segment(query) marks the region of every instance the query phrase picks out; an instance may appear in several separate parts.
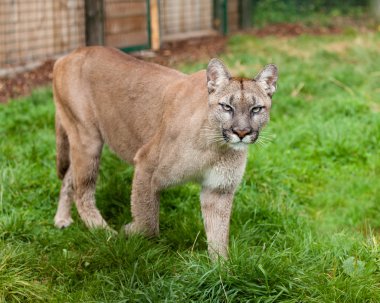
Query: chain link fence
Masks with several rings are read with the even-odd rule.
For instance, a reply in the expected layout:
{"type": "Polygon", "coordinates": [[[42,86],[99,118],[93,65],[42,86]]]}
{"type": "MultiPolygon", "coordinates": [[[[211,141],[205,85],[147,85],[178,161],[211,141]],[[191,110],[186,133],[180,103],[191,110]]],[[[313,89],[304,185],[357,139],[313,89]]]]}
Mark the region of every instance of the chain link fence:
{"type": "Polygon", "coordinates": [[[1,0],[0,5],[0,68],[16,64],[39,60],[65,53],[74,48],[85,44],[85,24],[84,1],[78,0],[1,0]]]}

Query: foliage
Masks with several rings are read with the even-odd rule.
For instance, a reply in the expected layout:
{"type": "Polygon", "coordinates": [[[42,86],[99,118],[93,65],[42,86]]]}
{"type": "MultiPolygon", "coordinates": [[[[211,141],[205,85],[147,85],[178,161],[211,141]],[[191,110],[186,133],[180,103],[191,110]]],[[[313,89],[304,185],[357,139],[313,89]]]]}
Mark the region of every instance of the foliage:
{"type": "MultiPolygon", "coordinates": [[[[280,73],[278,92],[274,97],[272,119],[265,136],[272,141],[264,147],[252,146],[244,179],[235,199],[231,228],[230,261],[213,264],[208,259],[198,200],[199,186],[189,184],[165,191],[161,197],[161,235],[157,240],[138,237],[111,236],[102,231],[88,231],[74,212],[75,224],[66,230],[56,230],[52,223],[60,184],[55,174],[54,115],[51,88],[35,91],[31,96],[0,107],[0,244],[0,302],[315,302],[380,302],[379,238],[380,218],[380,166],[379,149],[380,139],[379,34],[369,33],[361,35],[351,32],[340,36],[302,36],[290,39],[270,37],[260,39],[245,35],[232,36],[223,59],[235,75],[252,76],[265,64],[271,62],[278,64],[280,73]]],[[[130,220],[129,199],[133,167],[123,163],[106,149],[103,155],[97,191],[98,206],[111,225],[118,230],[130,220]]],[[[191,72],[205,66],[207,61],[179,66],[184,71],[191,72]]]]}
{"type": "Polygon", "coordinates": [[[332,25],[334,24],[334,17],[343,16],[348,16],[357,17],[363,15],[364,12],[368,10],[369,0],[351,0],[342,2],[338,0],[314,0],[310,1],[300,0],[252,0],[253,25],[260,26],[270,23],[289,22],[302,22],[307,24],[332,25]]]}

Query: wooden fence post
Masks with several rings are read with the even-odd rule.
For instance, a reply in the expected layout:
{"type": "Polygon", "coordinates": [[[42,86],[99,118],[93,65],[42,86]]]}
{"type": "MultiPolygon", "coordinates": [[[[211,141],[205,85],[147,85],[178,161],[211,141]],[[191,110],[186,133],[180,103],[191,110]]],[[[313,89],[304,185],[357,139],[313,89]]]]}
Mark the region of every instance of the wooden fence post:
{"type": "Polygon", "coordinates": [[[159,15],[158,0],[150,0],[150,19],[151,25],[150,23],[151,31],[151,46],[153,50],[158,50],[160,47],[160,30],[159,15]]]}
{"type": "Polygon", "coordinates": [[[86,24],[86,45],[104,45],[104,7],[103,0],[85,0],[86,24]]]}
{"type": "Polygon", "coordinates": [[[250,28],[252,25],[252,1],[250,0],[240,0],[239,3],[239,7],[240,23],[239,21],[240,28],[245,29],[250,28]]]}

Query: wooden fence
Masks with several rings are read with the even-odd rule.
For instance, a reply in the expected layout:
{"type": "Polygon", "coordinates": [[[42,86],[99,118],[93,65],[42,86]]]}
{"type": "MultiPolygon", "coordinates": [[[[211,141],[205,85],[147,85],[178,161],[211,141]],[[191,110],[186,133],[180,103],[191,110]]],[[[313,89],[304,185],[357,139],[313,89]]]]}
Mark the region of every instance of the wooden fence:
{"type": "Polygon", "coordinates": [[[143,0],[132,0],[127,1],[123,0],[106,0],[104,3],[104,10],[105,14],[104,23],[104,45],[122,48],[132,47],[138,45],[149,46],[149,32],[148,25],[149,21],[148,10],[148,5],[149,1],[143,0]]]}
{"type": "Polygon", "coordinates": [[[159,46],[161,42],[207,35],[237,30],[239,22],[239,3],[246,2],[251,0],[83,0],[0,0],[0,69],[22,64],[59,56],[70,51],[79,46],[95,44],[101,44],[120,48],[127,50],[147,48],[152,45],[159,46]]]}

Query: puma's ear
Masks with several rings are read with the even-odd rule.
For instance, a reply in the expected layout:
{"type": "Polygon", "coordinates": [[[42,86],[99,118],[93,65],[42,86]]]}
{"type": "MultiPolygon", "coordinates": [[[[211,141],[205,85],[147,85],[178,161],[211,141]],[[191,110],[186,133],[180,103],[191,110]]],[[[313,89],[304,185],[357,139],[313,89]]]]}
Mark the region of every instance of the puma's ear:
{"type": "Polygon", "coordinates": [[[265,90],[270,97],[275,93],[278,76],[278,70],[275,64],[268,64],[254,79],[255,81],[261,84],[265,89],[265,90]]]}
{"type": "Polygon", "coordinates": [[[213,93],[216,90],[221,87],[222,87],[227,84],[231,77],[230,73],[221,61],[215,58],[214,58],[209,61],[209,62],[207,70],[207,85],[209,94],[213,93]]]}

